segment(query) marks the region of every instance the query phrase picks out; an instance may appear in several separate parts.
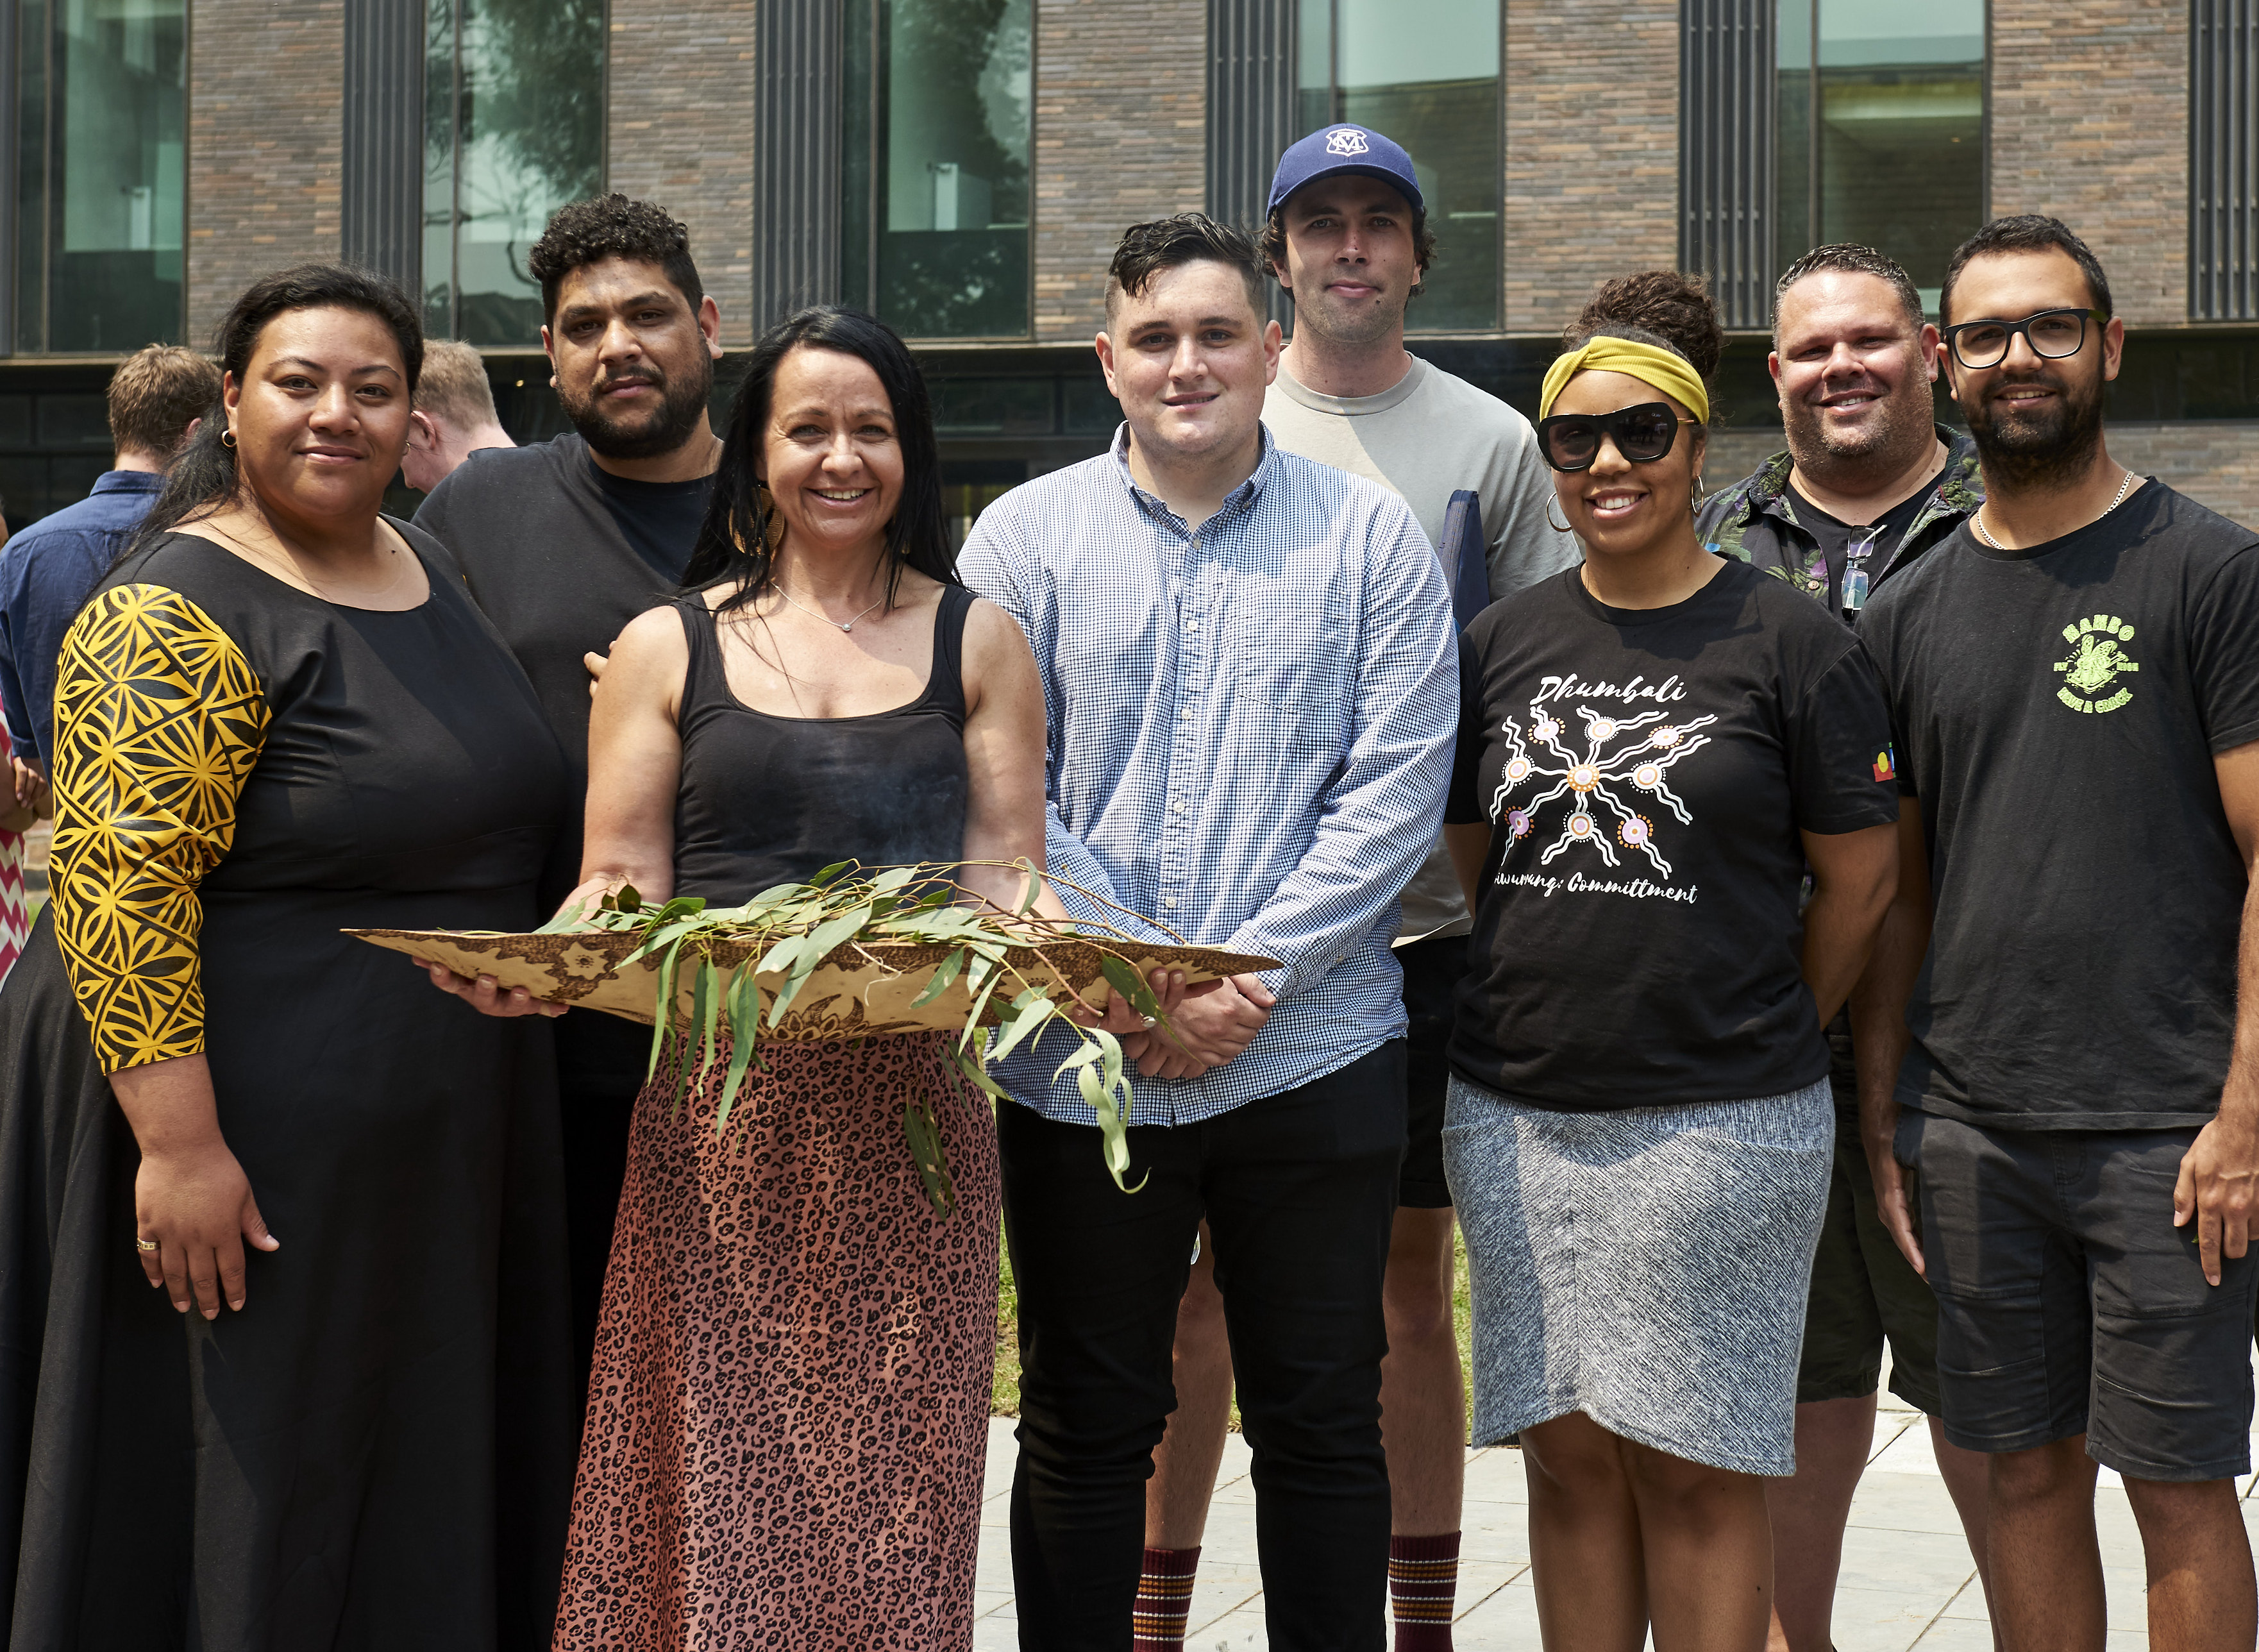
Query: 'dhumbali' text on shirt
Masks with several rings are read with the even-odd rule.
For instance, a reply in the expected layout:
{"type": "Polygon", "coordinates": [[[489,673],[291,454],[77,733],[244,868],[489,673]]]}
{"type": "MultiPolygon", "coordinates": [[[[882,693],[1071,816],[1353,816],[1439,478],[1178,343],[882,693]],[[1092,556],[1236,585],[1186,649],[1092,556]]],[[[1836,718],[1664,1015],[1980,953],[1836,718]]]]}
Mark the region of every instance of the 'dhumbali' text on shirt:
{"type": "Polygon", "coordinates": [[[1627,685],[1588,682],[1571,675],[1549,675],[1543,678],[1532,704],[1564,698],[1607,698],[1664,701],[1685,699],[1686,693],[1675,674],[1657,684],[1648,684],[1643,677],[1635,677],[1627,685]]]}

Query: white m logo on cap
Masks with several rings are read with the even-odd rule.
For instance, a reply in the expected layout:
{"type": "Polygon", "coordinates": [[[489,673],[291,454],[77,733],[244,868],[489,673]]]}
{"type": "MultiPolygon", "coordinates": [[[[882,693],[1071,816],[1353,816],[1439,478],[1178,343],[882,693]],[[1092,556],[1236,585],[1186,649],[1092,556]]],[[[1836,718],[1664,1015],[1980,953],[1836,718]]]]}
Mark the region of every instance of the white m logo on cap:
{"type": "Polygon", "coordinates": [[[1331,131],[1328,135],[1326,146],[1328,153],[1339,155],[1360,155],[1369,153],[1370,146],[1365,133],[1360,130],[1346,127],[1331,131]]]}

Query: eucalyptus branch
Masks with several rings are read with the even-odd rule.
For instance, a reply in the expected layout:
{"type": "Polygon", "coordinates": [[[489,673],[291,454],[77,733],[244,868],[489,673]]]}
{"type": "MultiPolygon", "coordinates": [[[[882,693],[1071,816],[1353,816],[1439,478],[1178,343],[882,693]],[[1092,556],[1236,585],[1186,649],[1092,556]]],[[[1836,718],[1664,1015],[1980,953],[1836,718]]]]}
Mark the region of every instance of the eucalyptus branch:
{"type": "MultiPolygon", "coordinates": [[[[1098,951],[1103,981],[1154,1025],[1167,1028],[1157,997],[1125,951],[1140,938],[1103,919],[1071,925],[1031,915],[1044,877],[1026,859],[961,863],[1018,871],[1029,879],[1015,912],[929,865],[866,869],[841,861],[804,883],[775,886],[736,908],[710,908],[702,898],[678,896],[652,908],[626,883],[602,896],[594,909],[561,913],[545,930],[595,929],[635,933],[638,943],[625,962],[656,960],[657,1002],[647,1077],[656,1075],[671,1035],[675,1099],[707,1083],[727,1051],[715,1129],[723,1131],[745,1080],[766,1035],[773,1031],[816,969],[842,949],[879,965],[866,943],[943,944],[946,949],[912,1007],[923,1008],[962,980],[970,1007],[948,1058],[972,1086],[996,1100],[1009,1100],[987,1068],[1053,1025],[1064,1025],[1078,1044],[1053,1076],[1071,1073],[1100,1125],[1102,1153],[1116,1185],[1130,1193],[1126,1131],[1133,1095],[1121,1042],[1101,1027],[1082,1026],[1058,1000],[1095,1014],[1078,986],[1038,979],[1013,956],[1065,946],[1098,951]],[[734,967],[716,961],[723,945],[743,954],[734,967]],[[765,1010],[759,977],[775,982],[765,1010]],[[691,999],[687,1020],[680,1012],[685,988],[691,999]]],[[[922,1095],[904,1099],[904,1133],[930,1207],[946,1216],[956,1199],[930,1100],[922,1095]]],[[[1051,879],[1130,918],[1140,915],[1065,879],[1051,879]]]]}

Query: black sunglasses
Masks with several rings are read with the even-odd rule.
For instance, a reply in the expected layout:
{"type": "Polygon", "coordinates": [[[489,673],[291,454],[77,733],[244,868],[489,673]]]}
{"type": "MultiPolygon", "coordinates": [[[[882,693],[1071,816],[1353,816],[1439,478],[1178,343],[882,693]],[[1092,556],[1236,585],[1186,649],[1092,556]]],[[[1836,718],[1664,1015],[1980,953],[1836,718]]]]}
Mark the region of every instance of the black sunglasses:
{"type": "Polygon", "coordinates": [[[1668,455],[1674,445],[1678,425],[1700,422],[1678,417],[1668,405],[1661,402],[1632,405],[1605,415],[1555,415],[1542,419],[1536,426],[1542,453],[1550,468],[1566,473],[1586,471],[1598,458],[1602,435],[1612,440],[1626,463],[1649,463],[1668,455]]]}

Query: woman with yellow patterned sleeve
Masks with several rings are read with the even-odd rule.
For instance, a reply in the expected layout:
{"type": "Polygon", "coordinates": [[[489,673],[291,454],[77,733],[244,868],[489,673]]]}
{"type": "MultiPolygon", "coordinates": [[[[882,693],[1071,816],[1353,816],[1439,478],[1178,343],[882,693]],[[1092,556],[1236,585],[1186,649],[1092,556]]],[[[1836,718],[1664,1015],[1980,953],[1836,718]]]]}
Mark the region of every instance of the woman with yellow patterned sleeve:
{"type": "Polygon", "coordinates": [[[0,1613],[17,1648],[489,1648],[545,1647],[570,1484],[578,1396],[569,1392],[555,1102],[545,1026],[537,1018],[483,1015],[432,992],[415,965],[339,934],[346,927],[531,927],[538,870],[567,802],[564,764],[530,686],[435,541],[379,513],[403,448],[423,342],[413,310],[381,277],[310,265],[254,283],[221,325],[225,389],[132,545],[72,626],[58,673],[53,901],[0,1001],[0,1613]]]}

